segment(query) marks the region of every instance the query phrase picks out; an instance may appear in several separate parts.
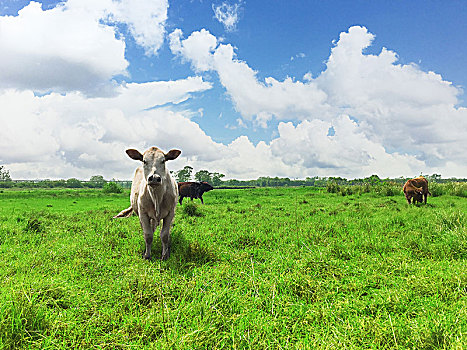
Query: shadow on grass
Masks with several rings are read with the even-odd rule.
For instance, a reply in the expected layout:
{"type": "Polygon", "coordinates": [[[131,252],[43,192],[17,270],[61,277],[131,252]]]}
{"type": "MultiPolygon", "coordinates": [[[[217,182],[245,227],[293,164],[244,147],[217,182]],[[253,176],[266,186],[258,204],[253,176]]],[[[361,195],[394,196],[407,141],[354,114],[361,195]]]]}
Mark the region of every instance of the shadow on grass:
{"type": "MultiPolygon", "coordinates": [[[[168,269],[176,270],[183,273],[195,267],[199,267],[218,260],[217,254],[212,247],[206,246],[206,244],[196,240],[192,241],[187,241],[184,235],[180,233],[171,234],[171,253],[170,257],[165,264],[168,269]]],[[[151,263],[159,263],[162,252],[162,248],[160,240],[155,234],[152,250],[152,254],[151,263]]]]}

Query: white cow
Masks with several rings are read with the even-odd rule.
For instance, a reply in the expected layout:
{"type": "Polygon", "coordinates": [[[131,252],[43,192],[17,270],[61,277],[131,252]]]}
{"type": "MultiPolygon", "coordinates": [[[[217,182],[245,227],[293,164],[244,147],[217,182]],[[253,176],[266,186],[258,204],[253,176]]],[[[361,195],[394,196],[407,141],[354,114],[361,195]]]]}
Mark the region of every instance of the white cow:
{"type": "Polygon", "coordinates": [[[176,159],[182,151],[173,149],[166,153],[155,147],[151,147],[142,154],[134,149],[125,150],[130,158],[141,161],[144,164],[136,169],[132,185],[130,198],[131,206],[114,217],[129,217],[134,211],[138,216],[143,230],[145,241],[145,253],[143,257],[150,260],[151,254],[151,248],[153,240],[153,234],[160,221],[163,220],[163,224],[160,234],[162,245],[162,260],[168,259],[170,255],[170,227],[175,214],[175,209],[178,196],[178,190],[176,182],[169,172],[165,165],[166,161],[176,159]]]}

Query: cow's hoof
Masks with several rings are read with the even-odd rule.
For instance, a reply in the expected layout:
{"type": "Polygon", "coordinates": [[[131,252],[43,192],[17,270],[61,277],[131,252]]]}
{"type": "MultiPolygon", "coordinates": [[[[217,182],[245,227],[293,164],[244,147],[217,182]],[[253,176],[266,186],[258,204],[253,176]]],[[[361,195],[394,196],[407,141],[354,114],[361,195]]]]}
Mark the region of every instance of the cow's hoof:
{"type": "Polygon", "coordinates": [[[143,255],[143,259],[146,260],[151,260],[151,256],[149,256],[143,255]]]}
{"type": "Polygon", "coordinates": [[[171,251],[170,246],[166,249],[166,251],[162,253],[161,260],[165,261],[168,260],[168,259],[170,256],[171,251]]]}

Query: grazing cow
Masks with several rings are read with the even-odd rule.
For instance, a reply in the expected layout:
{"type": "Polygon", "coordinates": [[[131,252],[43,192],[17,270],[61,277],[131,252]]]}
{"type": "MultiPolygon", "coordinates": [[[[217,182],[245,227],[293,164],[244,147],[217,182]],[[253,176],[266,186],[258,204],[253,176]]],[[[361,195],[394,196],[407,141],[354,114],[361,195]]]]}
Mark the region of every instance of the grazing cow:
{"type": "Polygon", "coordinates": [[[160,232],[160,236],[162,244],[162,260],[168,259],[170,255],[170,227],[175,214],[175,209],[177,201],[178,191],[176,183],[166,167],[166,161],[176,159],[182,151],[173,149],[166,153],[155,147],[151,147],[142,154],[138,151],[134,149],[128,149],[126,152],[130,158],[141,161],[144,164],[136,169],[132,184],[130,198],[131,206],[114,217],[129,217],[134,211],[138,216],[143,230],[145,242],[145,252],[143,257],[150,260],[153,234],[161,219],[164,221],[160,232]]]}
{"type": "Polygon", "coordinates": [[[178,182],[179,197],[179,202],[181,206],[184,197],[190,197],[192,201],[194,197],[195,198],[200,198],[202,205],[204,203],[202,196],[205,192],[207,192],[214,189],[209,183],[205,182],[178,182]]]}
{"type": "Polygon", "coordinates": [[[422,176],[416,178],[408,180],[405,184],[403,188],[404,193],[407,200],[410,205],[413,197],[413,202],[415,205],[415,201],[422,202],[423,200],[426,205],[428,194],[432,195],[431,194],[428,189],[428,181],[422,176]]]}

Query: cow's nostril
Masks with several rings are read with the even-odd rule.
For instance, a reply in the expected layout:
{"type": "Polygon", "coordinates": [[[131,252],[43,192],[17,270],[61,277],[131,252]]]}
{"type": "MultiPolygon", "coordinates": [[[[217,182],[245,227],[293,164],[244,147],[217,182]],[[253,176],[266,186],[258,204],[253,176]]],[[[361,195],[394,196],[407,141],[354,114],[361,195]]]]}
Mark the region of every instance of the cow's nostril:
{"type": "Polygon", "coordinates": [[[148,176],[148,180],[146,180],[150,183],[161,183],[162,181],[161,177],[159,175],[155,174],[148,176]]]}

